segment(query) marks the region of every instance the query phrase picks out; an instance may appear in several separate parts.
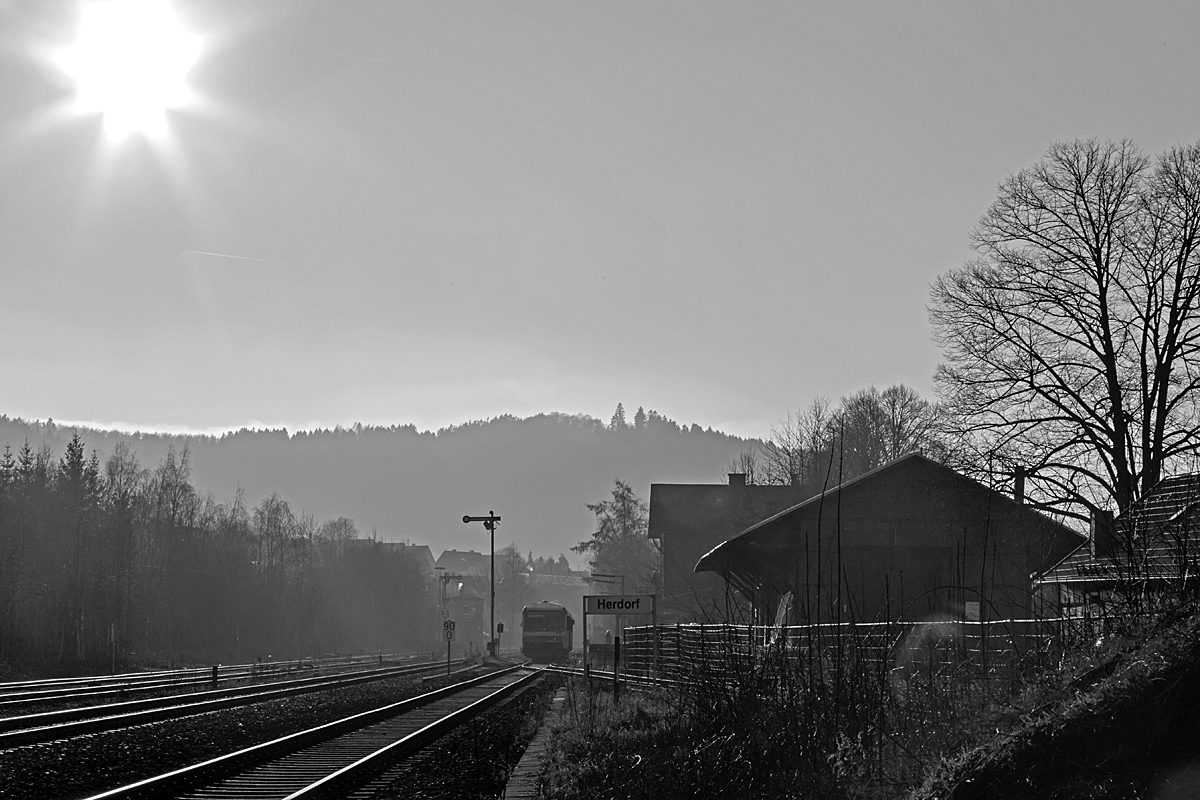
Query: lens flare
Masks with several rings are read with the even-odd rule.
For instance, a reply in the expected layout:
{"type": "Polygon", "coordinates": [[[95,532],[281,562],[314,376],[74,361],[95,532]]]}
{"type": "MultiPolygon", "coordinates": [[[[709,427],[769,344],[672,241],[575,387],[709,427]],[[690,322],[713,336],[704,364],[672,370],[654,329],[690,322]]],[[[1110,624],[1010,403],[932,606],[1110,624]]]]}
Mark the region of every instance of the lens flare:
{"type": "Polygon", "coordinates": [[[83,10],[76,42],[59,55],[58,64],[74,81],[76,90],[75,109],[78,113],[103,115],[105,131],[115,140],[137,132],[156,138],[166,132],[166,111],[187,104],[192,97],[185,80],[200,52],[199,37],[189,33],[164,0],[110,0],[88,4],[83,10]]]}

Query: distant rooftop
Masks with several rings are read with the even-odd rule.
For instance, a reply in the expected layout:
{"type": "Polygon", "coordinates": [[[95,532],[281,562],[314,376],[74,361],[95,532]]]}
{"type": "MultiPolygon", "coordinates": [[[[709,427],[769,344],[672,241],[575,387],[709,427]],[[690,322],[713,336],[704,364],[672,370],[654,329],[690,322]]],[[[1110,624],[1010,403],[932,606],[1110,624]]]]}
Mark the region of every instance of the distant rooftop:
{"type": "Polygon", "coordinates": [[[444,550],[435,563],[435,568],[441,568],[452,574],[469,575],[484,575],[490,573],[490,556],[471,550],[466,551],[452,550],[444,550]]]}

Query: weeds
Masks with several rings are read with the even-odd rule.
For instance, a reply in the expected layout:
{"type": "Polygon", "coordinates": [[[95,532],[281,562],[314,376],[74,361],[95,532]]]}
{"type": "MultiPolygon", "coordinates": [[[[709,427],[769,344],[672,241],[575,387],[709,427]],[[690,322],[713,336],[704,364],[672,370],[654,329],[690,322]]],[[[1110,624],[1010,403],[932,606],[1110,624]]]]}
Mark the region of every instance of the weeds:
{"type": "Polygon", "coordinates": [[[631,693],[615,706],[607,693],[573,682],[555,730],[543,778],[543,798],[610,798],[737,797],[877,800],[902,796],[981,746],[1030,740],[1030,726],[1059,714],[1073,701],[1099,696],[1090,688],[1110,677],[1116,664],[1157,628],[1142,626],[1100,635],[1091,629],[1060,629],[1052,636],[1033,636],[1015,629],[993,631],[993,652],[982,658],[959,622],[932,622],[925,625],[792,629],[777,637],[743,626],[688,626],[671,654],[676,687],[647,696],[631,693]]]}

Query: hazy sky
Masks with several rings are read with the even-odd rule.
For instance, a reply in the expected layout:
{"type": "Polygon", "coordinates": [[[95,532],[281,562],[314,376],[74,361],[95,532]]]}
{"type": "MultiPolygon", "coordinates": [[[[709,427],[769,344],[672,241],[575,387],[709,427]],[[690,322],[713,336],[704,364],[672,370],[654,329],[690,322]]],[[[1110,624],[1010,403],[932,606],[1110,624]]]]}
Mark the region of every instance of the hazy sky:
{"type": "Polygon", "coordinates": [[[618,401],[744,435],[766,435],[771,423],[813,399],[902,381],[929,395],[937,357],[924,310],[932,278],[969,257],[968,234],[1005,175],[1035,161],[1054,138],[1129,137],[1150,152],[1200,138],[1198,15],[1193,4],[1017,3],[454,3],[198,0],[171,5],[201,47],[186,82],[193,99],[168,112],[165,135],[110,136],[100,115],[74,109],[75,84],[55,59],[76,39],[80,5],[46,0],[0,0],[0,414],[148,428],[189,429],[411,422],[424,429],[505,413],[580,412],[607,419],[618,401]]]}

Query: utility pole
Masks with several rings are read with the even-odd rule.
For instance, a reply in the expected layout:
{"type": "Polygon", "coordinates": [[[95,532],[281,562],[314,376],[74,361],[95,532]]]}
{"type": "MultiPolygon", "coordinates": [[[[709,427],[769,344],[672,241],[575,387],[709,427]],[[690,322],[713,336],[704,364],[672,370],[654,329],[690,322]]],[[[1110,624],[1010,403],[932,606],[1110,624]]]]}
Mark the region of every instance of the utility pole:
{"type": "Polygon", "coordinates": [[[483,522],[484,526],[491,534],[491,588],[490,621],[488,649],[493,658],[497,656],[496,648],[495,629],[495,550],[494,545],[495,529],[502,518],[495,515],[493,511],[489,510],[489,516],[471,516],[467,515],[462,518],[463,522],[467,524],[474,522],[483,522]]]}

